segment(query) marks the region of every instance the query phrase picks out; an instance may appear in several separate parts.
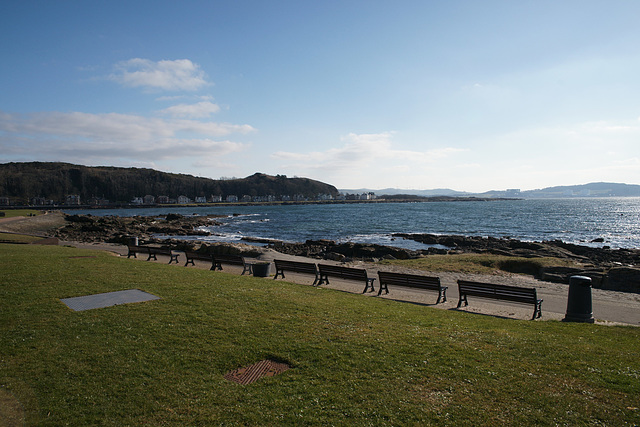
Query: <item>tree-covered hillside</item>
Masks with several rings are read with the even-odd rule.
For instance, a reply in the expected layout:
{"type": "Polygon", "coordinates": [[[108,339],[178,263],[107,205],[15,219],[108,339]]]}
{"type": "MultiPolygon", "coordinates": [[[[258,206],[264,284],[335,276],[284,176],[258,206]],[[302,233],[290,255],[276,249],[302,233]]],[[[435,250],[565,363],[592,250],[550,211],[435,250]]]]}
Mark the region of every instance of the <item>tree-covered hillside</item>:
{"type": "Polygon", "coordinates": [[[41,197],[61,204],[68,195],[79,195],[83,202],[95,198],[107,199],[112,202],[130,202],[133,198],[148,195],[175,198],[182,195],[190,198],[235,195],[240,198],[245,195],[254,196],[273,196],[277,197],[301,195],[312,199],[321,194],[337,195],[338,191],[334,186],[306,178],[289,178],[281,175],[273,176],[257,173],[246,178],[217,180],[180,174],[165,173],[150,169],[107,167],[91,167],[62,163],[29,162],[0,164],[0,197],[9,198],[13,204],[25,203],[35,197],[41,197]]]}

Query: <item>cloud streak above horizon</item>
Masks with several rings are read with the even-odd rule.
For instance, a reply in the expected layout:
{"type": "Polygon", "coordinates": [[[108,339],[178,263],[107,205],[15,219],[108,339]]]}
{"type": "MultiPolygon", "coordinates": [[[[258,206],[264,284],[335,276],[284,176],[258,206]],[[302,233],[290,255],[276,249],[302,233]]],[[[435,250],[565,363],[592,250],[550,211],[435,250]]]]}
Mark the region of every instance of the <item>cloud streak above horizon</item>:
{"type": "Polygon", "coordinates": [[[115,66],[116,71],[109,76],[110,79],[129,87],[141,87],[150,90],[177,91],[196,91],[210,85],[206,78],[206,74],[202,70],[199,65],[187,59],[171,60],[163,60],[155,62],[147,59],[138,58],[134,58],[117,63],[115,66]]]}
{"type": "Polygon", "coordinates": [[[0,147],[4,153],[26,158],[51,158],[61,161],[93,159],[100,158],[104,161],[127,157],[139,162],[185,157],[214,156],[221,156],[246,149],[246,144],[225,140],[214,139],[228,136],[232,134],[247,134],[256,130],[249,125],[236,125],[225,123],[204,122],[185,119],[163,119],[113,113],[101,114],[51,112],[26,114],[12,114],[0,111],[0,147]]]}
{"type": "MultiPolygon", "coordinates": [[[[300,168],[317,171],[319,173],[331,173],[339,177],[354,170],[373,170],[383,174],[392,172],[406,171],[416,168],[420,169],[432,166],[437,162],[457,155],[467,150],[450,147],[429,149],[424,151],[403,150],[395,148],[393,142],[394,132],[385,132],[378,134],[359,134],[351,133],[341,138],[342,146],[330,148],[324,151],[300,152],[281,151],[273,153],[271,157],[280,162],[280,167],[284,169],[300,168]]],[[[364,181],[362,186],[366,186],[364,181]]]]}

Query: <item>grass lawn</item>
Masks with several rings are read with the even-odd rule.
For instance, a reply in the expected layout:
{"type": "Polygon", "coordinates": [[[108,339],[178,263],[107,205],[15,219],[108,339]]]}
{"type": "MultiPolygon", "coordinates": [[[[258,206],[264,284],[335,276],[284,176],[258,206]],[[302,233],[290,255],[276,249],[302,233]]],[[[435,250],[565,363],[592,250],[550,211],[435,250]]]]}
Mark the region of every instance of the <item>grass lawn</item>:
{"type": "Polygon", "coordinates": [[[4,216],[0,216],[0,218],[7,218],[19,216],[30,216],[41,215],[43,212],[39,210],[29,209],[8,209],[6,210],[0,210],[1,213],[2,211],[5,215],[4,216]]]}
{"type": "Polygon", "coordinates": [[[42,237],[8,233],[0,232],[0,243],[31,243],[42,239],[42,237]]]}
{"type": "Polygon", "coordinates": [[[116,257],[105,253],[62,247],[2,244],[0,271],[0,414],[24,419],[27,425],[237,425],[307,424],[312,425],[513,425],[640,424],[640,328],[540,321],[520,321],[426,307],[284,282],[116,257]],[[161,300],[76,312],[67,308],[59,299],[134,288],[160,296],[161,300]],[[291,370],[244,386],[223,379],[224,373],[269,358],[290,363],[291,370]]]}
{"type": "Polygon", "coordinates": [[[528,258],[490,254],[465,253],[464,254],[431,255],[427,257],[404,260],[384,260],[379,264],[400,265],[414,269],[432,272],[442,272],[453,271],[474,274],[491,274],[498,270],[524,274],[537,275],[544,267],[570,267],[579,268],[584,266],[576,262],[558,258],[550,257],[528,258]]]}

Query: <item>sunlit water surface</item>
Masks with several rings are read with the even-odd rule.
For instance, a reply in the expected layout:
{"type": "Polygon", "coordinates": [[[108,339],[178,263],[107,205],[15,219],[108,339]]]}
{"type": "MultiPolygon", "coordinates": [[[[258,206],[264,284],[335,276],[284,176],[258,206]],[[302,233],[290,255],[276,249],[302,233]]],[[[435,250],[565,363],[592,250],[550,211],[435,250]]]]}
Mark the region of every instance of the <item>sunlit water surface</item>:
{"type": "Polygon", "coordinates": [[[172,212],[187,215],[223,215],[215,220],[224,224],[205,228],[213,234],[207,237],[191,237],[199,240],[236,242],[245,237],[272,239],[294,242],[322,239],[389,245],[412,249],[423,249],[428,246],[416,242],[391,237],[393,233],[422,233],[476,236],[509,237],[526,241],[561,240],[565,242],[597,247],[608,246],[615,248],[640,248],[640,198],[581,198],[568,199],[503,200],[486,202],[470,201],[406,203],[387,203],[251,206],[173,207],[142,209],[73,210],[67,212],[96,215],[140,216],[162,216],[172,212]],[[605,242],[592,242],[602,238],[605,242]]]}

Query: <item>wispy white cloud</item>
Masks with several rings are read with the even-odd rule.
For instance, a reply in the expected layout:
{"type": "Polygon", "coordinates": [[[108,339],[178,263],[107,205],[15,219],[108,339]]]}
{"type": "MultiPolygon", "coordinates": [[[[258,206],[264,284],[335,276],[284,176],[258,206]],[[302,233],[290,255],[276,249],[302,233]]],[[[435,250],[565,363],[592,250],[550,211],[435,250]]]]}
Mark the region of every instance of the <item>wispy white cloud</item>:
{"type": "Polygon", "coordinates": [[[149,118],[141,116],[114,113],[100,114],[95,114],[76,112],[67,113],[59,112],[48,112],[23,115],[15,114],[0,114],[0,129],[6,133],[36,136],[48,135],[52,139],[86,139],[102,142],[112,140],[120,140],[129,142],[140,141],[148,141],[160,138],[172,138],[183,132],[200,134],[211,137],[225,136],[234,133],[247,133],[255,130],[249,125],[236,125],[225,123],[206,122],[184,119],[173,119],[149,118]]]}
{"type": "Polygon", "coordinates": [[[303,153],[280,151],[272,154],[272,158],[286,161],[291,164],[282,166],[287,167],[296,166],[306,168],[323,168],[338,169],[354,167],[368,160],[376,157],[378,153],[387,149],[389,141],[390,134],[384,133],[382,134],[361,134],[363,135],[350,134],[341,139],[346,142],[343,146],[335,148],[330,148],[324,151],[318,151],[303,153]]]}
{"type": "Polygon", "coordinates": [[[165,102],[172,102],[182,100],[205,101],[213,101],[214,97],[210,95],[206,95],[184,94],[178,95],[167,95],[159,96],[154,100],[165,102]]]}
{"type": "Polygon", "coordinates": [[[76,161],[80,163],[96,163],[100,158],[103,164],[108,164],[115,159],[126,159],[145,162],[164,159],[175,159],[192,157],[221,156],[246,149],[246,144],[225,140],[216,139],[233,134],[246,134],[254,130],[251,126],[197,121],[184,119],[164,119],[112,113],[108,114],[69,113],[55,112],[29,114],[25,115],[0,112],[0,151],[6,155],[18,158],[54,159],[60,161],[76,161]]]}
{"type": "Polygon", "coordinates": [[[220,107],[218,105],[208,101],[203,101],[193,104],[178,104],[167,108],[160,111],[161,114],[182,118],[206,118],[211,116],[211,115],[220,111],[220,107]]]}
{"type": "Polygon", "coordinates": [[[120,62],[115,66],[116,71],[110,75],[111,79],[126,86],[133,87],[139,87],[156,90],[177,91],[195,91],[210,85],[203,70],[198,65],[187,59],[171,60],[163,60],[155,62],[147,59],[138,58],[134,58],[129,60],[120,62]]]}
{"type": "Polygon", "coordinates": [[[192,166],[199,169],[206,170],[216,169],[217,170],[223,169],[224,170],[233,170],[238,168],[240,166],[238,164],[231,162],[223,161],[221,156],[216,156],[214,157],[204,157],[193,162],[192,166]]]}
{"type": "Polygon", "coordinates": [[[394,134],[390,132],[376,134],[358,134],[352,133],[340,138],[345,143],[339,147],[330,148],[324,151],[317,151],[305,153],[300,153],[280,151],[272,154],[272,158],[286,162],[282,167],[289,168],[336,170],[356,170],[360,168],[396,169],[400,168],[405,169],[421,164],[427,164],[453,155],[464,150],[449,147],[439,148],[424,151],[400,150],[394,148],[392,142],[394,134]]]}
{"type": "Polygon", "coordinates": [[[466,150],[450,147],[437,147],[420,151],[416,150],[397,149],[394,140],[396,136],[392,131],[378,134],[349,134],[341,138],[342,145],[321,151],[307,152],[289,152],[282,151],[272,154],[272,158],[279,160],[278,170],[290,172],[297,175],[308,176],[330,183],[342,183],[343,188],[369,188],[373,189],[393,186],[401,188],[433,188],[446,186],[446,180],[451,177],[451,169],[460,153],[466,150]]]}

